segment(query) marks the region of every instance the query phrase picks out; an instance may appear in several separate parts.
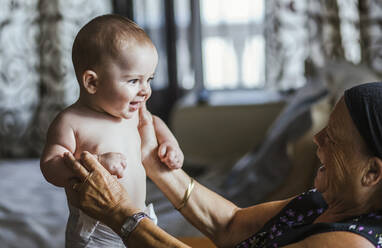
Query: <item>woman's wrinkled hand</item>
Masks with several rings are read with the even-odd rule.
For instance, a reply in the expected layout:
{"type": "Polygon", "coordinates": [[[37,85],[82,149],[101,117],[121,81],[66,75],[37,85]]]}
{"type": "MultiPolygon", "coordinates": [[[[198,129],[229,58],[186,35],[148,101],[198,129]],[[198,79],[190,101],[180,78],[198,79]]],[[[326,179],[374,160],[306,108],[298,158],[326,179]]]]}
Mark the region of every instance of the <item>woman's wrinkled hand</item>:
{"type": "Polygon", "coordinates": [[[66,190],[69,202],[83,211],[90,216],[101,221],[107,225],[111,226],[115,225],[114,220],[114,216],[122,208],[126,208],[126,206],[131,206],[128,199],[128,193],[115,177],[110,174],[98,161],[93,155],[88,152],[83,152],[81,155],[81,163],[75,159],[71,153],[64,153],[64,159],[66,166],[74,172],[75,178],[71,179],[66,190]]]}

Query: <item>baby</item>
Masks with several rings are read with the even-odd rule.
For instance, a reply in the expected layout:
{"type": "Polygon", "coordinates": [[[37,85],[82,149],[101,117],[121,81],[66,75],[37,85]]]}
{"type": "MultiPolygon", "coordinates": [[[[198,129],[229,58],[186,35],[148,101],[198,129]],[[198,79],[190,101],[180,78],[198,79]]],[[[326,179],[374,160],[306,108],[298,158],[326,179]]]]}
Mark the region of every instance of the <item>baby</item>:
{"type": "MultiPolygon", "coordinates": [[[[155,47],[149,37],[138,25],[124,17],[113,15],[104,15],[93,19],[80,30],[75,39],[72,51],[72,58],[78,83],[80,87],[80,95],[78,100],[59,114],[48,129],[47,140],[41,159],[41,170],[48,182],[60,187],[65,187],[72,175],[63,163],[63,154],[70,151],[78,160],[82,151],[88,151],[96,156],[102,165],[113,175],[118,177],[128,192],[130,198],[137,208],[144,210],[151,218],[156,219],[151,203],[147,208],[145,204],[146,194],[146,176],[144,168],[141,163],[140,136],[137,129],[139,120],[138,111],[146,102],[151,94],[150,83],[153,79],[158,60],[158,55],[155,47]]],[[[120,238],[108,227],[87,216],[78,209],[69,205],[70,213],[66,233],[66,247],[124,247],[120,238]]],[[[158,156],[171,169],[180,168],[183,162],[183,154],[175,138],[162,120],[154,116],[153,122],[159,145],[158,156]]]]}

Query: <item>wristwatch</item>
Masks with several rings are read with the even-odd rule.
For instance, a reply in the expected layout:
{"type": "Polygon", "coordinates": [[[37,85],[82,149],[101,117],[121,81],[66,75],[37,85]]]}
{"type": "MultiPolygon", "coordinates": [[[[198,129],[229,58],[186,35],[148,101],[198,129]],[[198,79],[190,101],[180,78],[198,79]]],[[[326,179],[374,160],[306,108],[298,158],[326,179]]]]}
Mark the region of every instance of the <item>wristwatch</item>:
{"type": "Polygon", "coordinates": [[[127,238],[131,232],[135,229],[141,220],[146,217],[150,219],[151,219],[146,213],[142,212],[137,212],[139,213],[136,213],[131,216],[129,216],[122,226],[121,229],[121,235],[123,239],[127,239],[127,238]]]}

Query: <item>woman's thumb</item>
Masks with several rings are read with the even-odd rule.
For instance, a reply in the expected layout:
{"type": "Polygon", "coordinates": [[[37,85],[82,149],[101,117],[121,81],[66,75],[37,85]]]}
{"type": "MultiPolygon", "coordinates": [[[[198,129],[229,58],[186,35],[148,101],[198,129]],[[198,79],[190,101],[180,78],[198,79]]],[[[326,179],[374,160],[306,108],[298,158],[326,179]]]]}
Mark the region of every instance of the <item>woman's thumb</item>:
{"type": "Polygon", "coordinates": [[[150,113],[147,110],[146,106],[146,102],[144,102],[139,110],[139,126],[143,126],[147,124],[149,123],[147,122],[152,122],[152,118],[150,113]]]}

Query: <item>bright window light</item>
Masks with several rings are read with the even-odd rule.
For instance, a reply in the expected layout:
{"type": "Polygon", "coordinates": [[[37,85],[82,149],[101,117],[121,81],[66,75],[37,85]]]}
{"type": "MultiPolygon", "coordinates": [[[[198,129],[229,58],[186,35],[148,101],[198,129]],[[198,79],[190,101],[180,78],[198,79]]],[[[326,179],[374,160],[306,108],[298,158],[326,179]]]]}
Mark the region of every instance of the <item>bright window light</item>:
{"type": "Polygon", "coordinates": [[[211,25],[223,23],[247,23],[253,21],[257,22],[262,20],[264,15],[264,5],[263,0],[234,0],[236,1],[228,0],[202,0],[201,3],[202,14],[203,22],[208,25],[211,25]]]}
{"type": "Polygon", "coordinates": [[[251,39],[247,40],[243,54],[243,61],[242,65],[243,65],[242,71],[243,79],[243,86],[248,88],[257,87],[263,87],[265,82],[265,77],[264,79],[265,71],[265,42],[263,36],[258,35],[251,38],[251,39]]]}
{"type": "Polygon", "coordinates": [[[359,28],[354,23],[359,23],[359,16],[357,7],[358,1],[352,0],[338,0],[339,8],[339,13],[341,20],[341,30],[342,42],[344,49],[346,59],[354,63],[359,63],[361,60],[361,52],[359,42],[360,37],[359,28]]]}
{"type": "Polygon", "coordinates": [[[210,90],[223,89],[252,88],[263,87],[265,75],[265,47],[263,35],[264,4],[264,0],[200,0],[201,6],[202,42],[204,84],[205,88],[210,90]]]}
{"type": "Polygon", "coordinates": [[[237,86],[237,76],[238,72],[237,67],[237,62],[234,50],[232,45],[225,40],[217,37],[213,38],[208,38],[203,41],[203,60],[205,64],[204,69],[205,87],[209,89],[233,88],[237,86]]]}

